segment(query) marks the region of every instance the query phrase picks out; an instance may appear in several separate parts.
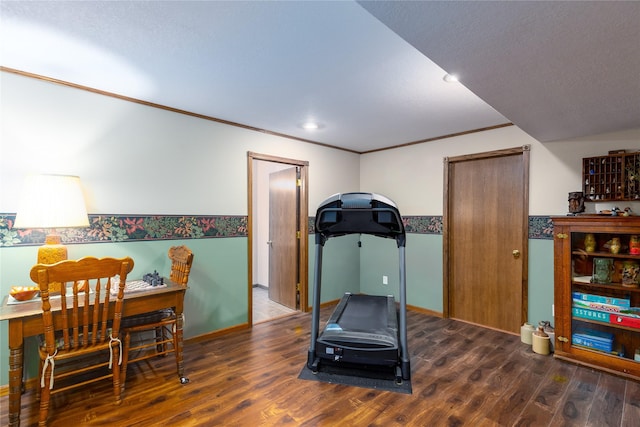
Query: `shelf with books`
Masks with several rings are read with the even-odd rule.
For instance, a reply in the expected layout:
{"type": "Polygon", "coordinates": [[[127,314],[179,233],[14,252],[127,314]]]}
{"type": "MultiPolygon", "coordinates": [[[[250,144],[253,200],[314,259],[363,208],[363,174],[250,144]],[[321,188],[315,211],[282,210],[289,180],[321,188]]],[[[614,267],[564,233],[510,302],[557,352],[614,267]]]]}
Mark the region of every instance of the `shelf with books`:
{"type": "Polygon", "coordinates": [[[630,253],[631,243],[640,233],[640,217],[616,217],[575,216],[571,217],[554,217],[554,287],[556,338],[555,357],[599,368],[636,379],[640,379],[640,361],[634,360],[636,350],[640,349],[640,286],[638,274],[630,275],[630,267],[638,268],[639,255],[630,253]],[[588,252],[586,243],[591,240],[596,243],[588,252]],[[610,250],[613,242],[619,247],[610,250]]]}
{"type": "Polygon", "coordinates": [[[600,321],[595,319],[583,318],[579,316],[574,316],[574,322],[578,322],[586,324],[600,325],[606,328],[615,328],[621,330],[626,330],[630,332],[640,332],[640,327],[635,327],[631,326],[629,327],[622,325],[612,323],[609,319],[602,320],[600,321]]]}

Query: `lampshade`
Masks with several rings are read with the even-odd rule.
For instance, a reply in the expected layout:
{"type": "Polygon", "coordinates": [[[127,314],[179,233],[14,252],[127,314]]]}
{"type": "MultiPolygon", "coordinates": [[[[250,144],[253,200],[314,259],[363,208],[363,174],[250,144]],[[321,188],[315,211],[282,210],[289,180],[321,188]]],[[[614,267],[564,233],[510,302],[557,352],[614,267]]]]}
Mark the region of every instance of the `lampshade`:
{"type": "MultiPolygon", "coordinates": [[[[32,228],[49,229],[44,245],[38,249],[38,264],[53,264],[66,259],[68,254],[66,246],[61,243],[61,237],[54,232],[54,228],[89,227],[89,222],[79,177],[64,175],[33,175],[27,177],[23,190],[21,203],[15,219],[14,228],[32,228]]],[[[50,285],[51,292],[59,291],[60,283],[50,285]]]]}
{"type": "Polygon", "coordinates": [[[26,178],[22,194],[22,201],[17,212],[15,221],[14,228],[43,228],[47,229],[73,227],[89,227],[88,216],[79,177],[66,175],[31,175],[26,178]]]}

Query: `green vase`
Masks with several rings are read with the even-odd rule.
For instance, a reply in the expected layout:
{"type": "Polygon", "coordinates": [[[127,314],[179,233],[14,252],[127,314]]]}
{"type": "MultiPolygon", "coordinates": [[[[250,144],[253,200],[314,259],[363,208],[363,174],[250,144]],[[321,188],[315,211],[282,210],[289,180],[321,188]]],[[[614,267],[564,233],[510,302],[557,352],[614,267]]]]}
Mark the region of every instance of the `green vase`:
{"type": "Polygon", "coordinates": [[[612,276],[614,269],[614,264],[612,259],[608,258],[594,258],[593,263],[593,271],[592,282],[602,284],[608,284],[612,282],[612,276]]]}

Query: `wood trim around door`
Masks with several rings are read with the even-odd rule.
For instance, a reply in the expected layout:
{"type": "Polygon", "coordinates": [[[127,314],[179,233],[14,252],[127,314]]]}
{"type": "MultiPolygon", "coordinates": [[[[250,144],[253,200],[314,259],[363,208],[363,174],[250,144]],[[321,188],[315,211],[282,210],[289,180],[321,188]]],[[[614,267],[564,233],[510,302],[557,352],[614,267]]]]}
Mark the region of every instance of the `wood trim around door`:
{"type": "Polygon", "coordinates": [[[443,170],[444,174],[443,181],[444,188],[443,215],[443,317],[446,318],[450,317],[449,297],[449,262],[450,264],[449,235],[449,185],[450,164],[463,161],[495,157],[521,154],[523,165],[523,193],[522,197],[523,209],[523,218],[522,241],[524,242],[521,255],[522,259],[522,298],[521,317],[525,322],[528,318],[528,245],[529,199],[530,145],[525,146],[474,154],[464,155],[452,157],[445,157],[443,170]]]}
{"type": "Polygon", "coordinates": [[[253,160],[265,161],[285,164],[300,167],[300,194],[298,210],[298,217],[300,231],[298,264],[300,287],[299,291],[300,295],[300,311],[305,312],[309,312],[308,295],[308,236],[309,232],[308,225],[308,161],[304,161],[257,153],[248,151],[247,156],[248,186],[247,190],[248,200],[248,216],[247,221],[248,243],[248,323],[251,328],[253,323],[252,314],[253,301],[252,300],[253,256],[253,180],[254,176],[253,167],[253,160]]]}

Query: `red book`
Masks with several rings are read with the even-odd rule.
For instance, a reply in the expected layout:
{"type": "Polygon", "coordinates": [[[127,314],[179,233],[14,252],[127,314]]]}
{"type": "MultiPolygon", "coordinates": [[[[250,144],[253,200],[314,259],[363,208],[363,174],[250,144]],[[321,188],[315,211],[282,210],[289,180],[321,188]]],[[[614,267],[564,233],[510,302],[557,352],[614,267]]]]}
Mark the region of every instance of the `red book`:
{"type": "Polygon", "coordinates": [[[635,328],[640,328],[640,318],[621,315],[622,314],[615,314],[611,313],[610,316],[609,321],[611,324],[615,324],[635,328]]]}

